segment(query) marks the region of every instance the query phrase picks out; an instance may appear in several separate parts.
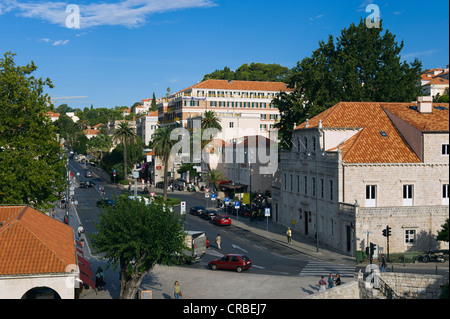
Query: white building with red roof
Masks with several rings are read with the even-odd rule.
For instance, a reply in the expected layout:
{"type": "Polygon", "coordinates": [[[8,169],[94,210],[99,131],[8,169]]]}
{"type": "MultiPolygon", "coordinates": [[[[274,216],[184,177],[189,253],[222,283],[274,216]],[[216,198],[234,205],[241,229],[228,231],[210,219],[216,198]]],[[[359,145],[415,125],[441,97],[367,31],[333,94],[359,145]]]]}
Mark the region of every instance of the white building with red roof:
{"type": "Polygon", "coordinates": [[[431,97],[423,97],[414,103],[399,103],[341,102],[301,124],[293,132],[293,149],[280,154],[279,172],[280,179],[273,187],[272,220],[287,226],[295,225],[295,229],[312,238],[318,235],[320,245],[325,245],[354,256],[356,251],[363,251],[368,245],[366,233],[370,232],[370,240],[386,253],[386,238],[382,236],[382,231],[388,224],[392,229],[389,252],[434,249],[443,244],[434,239],[449,214],[449,104],[431,104],[431,97]]]}

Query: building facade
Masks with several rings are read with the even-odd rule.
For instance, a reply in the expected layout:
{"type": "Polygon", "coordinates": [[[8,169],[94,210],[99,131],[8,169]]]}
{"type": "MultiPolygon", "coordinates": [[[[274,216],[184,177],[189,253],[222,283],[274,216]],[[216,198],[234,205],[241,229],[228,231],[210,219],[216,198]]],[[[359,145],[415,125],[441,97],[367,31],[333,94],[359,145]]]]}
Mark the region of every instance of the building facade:
{"type": "Polygon", "coordinates": [[[292,226],[311,238],[319,238],[319,244],[334,248],[340,252],[352,255],[368,246],[369,241],[375,243],[381,251],[387,252],[387,243],[381,232],[388,225],[393,229],[390,241],[390,252],[398,252],[439,248],[443,244],[436,241],[436,236],[449,214],[448,204],[449,166],[448,146],[449,142],[449,115],[448,104],[432,104],[430,96],[415,103],[340,103],[300,125],[293,131],[294,146],[291,152],[282,152],[279,165],[280,177],[273,187],[273,209],[272,218],[283,225],[292,226]]]}

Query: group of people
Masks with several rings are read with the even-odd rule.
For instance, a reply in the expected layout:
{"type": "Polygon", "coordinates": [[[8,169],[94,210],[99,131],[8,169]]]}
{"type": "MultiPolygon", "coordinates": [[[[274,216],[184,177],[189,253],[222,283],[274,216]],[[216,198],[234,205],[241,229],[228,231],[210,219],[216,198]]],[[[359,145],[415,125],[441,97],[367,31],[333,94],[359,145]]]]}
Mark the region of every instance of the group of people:
{"type": "Polygon", "coordinates": [[[326,281],[325,282],[324,276],[322,276],[320,281],[319,282],[320,290],[318,291],[322,292],[326,290],[327,288],[329,289],[335,287],[333,286],[337,286],[341,285],[341,281],[340,276],[339,274],[336,274],[336,277],[333,277],[333,275],[331,272],[330,274],[326,281]]]}

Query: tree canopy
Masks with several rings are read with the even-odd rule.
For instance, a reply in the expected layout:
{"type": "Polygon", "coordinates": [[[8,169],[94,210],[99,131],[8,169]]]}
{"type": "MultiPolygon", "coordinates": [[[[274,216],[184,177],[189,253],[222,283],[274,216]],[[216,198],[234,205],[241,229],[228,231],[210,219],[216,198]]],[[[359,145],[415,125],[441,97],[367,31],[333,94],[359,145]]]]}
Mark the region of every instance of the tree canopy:
{"type": "Polygon", "coordinates": [[[144,202],[129,199],[126,195],[115,199],[115,207],[103,206],[103,213],[99,215],[99,223],[95,222],[98,232],[90,235],[92,244],[96,252],[101,254],[108,262],[107,267],[120,268],[121,299],[133,299],[144,277],[157,264],[169,266],[179,262],[179,256],[183,256],[183,252],[186,248],[184,243],[185,235],[184,229],[180,225],[179,216],[162,204],[154,203],[146,206],[144,202]]]}
{"type": "Polygon", "coordinates": [[[278,64],[251,63],[250,65],[244,64],[235,71],[231,71],[230,67],[226,67],[222,70],[217,70],[211,73],[204,76],[203,81],[210,79],[240,80],[247,81],[258,81],[281,82],[285,81],[286,77],[289,73],[289,69],[278,64]]]}
{"type": "Polygon", "coordinates": [[[65,175],[64,162],[61,158],[62,150],[57,139],[56,128],[46,113],[50,111],[49,96],[43,93],[45,87],[53,88],[51,79],[35,78],[32,74],[38,67],[32,62],[25,66],[17,66],[14,61],[15,54],[8,52],[0,60],[0,204],[25,204],[40,208],[50,208],[52,202],[56,200],[55,189],[63,188],[65,175]]]}
{"type": "Polygon", "coordinates": [[[319,48],[314,51],[311,56],[303,59],[292,69],[288,79],[289,86],[296,89],[292,94],[280,93],[278,98],[274,100],[275,106],[280,110],[281,118],[280,122],[276,124],[283,147],[291,148],[292,130],[295,124],[299,124],[341,101],[408,102],[416,99],[421,90],[417,84],[420,79],[422,64],[417,58],[411,64],[401,60],[401,51],[404,45],[402,40],[399,44],[392,33],[388,30],[384,31],[381,23],[379,28],[367,28],[362,19],[358,25],[353,24],[341,31],[341,35],[335,39],[330,35],[327,42],[320,41],[319,48]]]}

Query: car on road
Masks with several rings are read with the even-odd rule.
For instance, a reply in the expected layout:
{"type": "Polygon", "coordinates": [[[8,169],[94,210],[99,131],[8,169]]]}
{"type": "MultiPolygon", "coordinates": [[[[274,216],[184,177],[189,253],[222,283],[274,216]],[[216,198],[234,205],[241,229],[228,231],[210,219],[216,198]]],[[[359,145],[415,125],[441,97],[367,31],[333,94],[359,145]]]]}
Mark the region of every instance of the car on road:
{"type": "Polygon", "coordinates": [[[231,220],[230,216],[226,215],[217,215],[217,216],[213,218],[213,223],[219,226],[231,225],[231,220]]]}
{"type": "Polygon", "coordinates": [[[114,200],[106,198],[104,199],[100,199],[102,200],[97,201],[97,203],[96,203],[98,207],[105,205],[106,206],[110,206],[115,207],[115,203],[114,200]]]}
{"type": "Polygon", "coordinates": [[[189,210],[190,214],[197,216],[200,216],[205,209],[205,207],[203,206],[193,206],[192,208],[191,206],[190,212],[189,210]]]}
{"type": "Polygon", "coordinates": [[[79,185],[80,188],[91,188],[95,187],[95,183],[94,183],[91,181],[81,181],[79,185]]]}
{"type": "Polygon", "coordinates": [[[211,220],[216,216],[217,216],[219,212],[215,210],[211,209],[205,209],[201,214],[202,219],[211,220]]]}
{"type": "Polygon", "coordinates": [[[246,255],[240,254],[228,254],[219,259],[208,262],[208,267],[212,270],[222,269],[227,270],[234,270],[238,272],[242,272],[244,270],[248,270],[252,265],[251,261],[246,255]]]}

